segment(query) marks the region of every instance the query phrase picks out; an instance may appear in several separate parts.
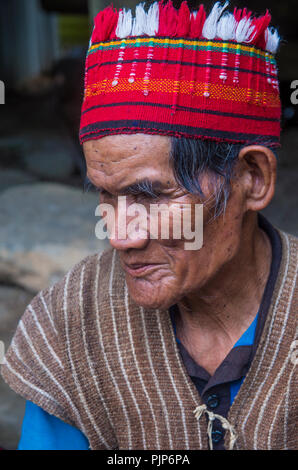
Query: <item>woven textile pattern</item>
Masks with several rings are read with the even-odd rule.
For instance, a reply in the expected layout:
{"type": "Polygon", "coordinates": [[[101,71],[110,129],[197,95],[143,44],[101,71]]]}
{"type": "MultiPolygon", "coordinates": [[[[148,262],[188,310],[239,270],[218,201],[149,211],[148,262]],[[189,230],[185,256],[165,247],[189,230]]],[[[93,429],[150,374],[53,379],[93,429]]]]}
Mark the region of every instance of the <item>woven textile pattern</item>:
{"type": "MultiPolygon", "coordinates": [[[[260,47],[261,42],[240,43],[235,40],[193,38],[186,34],[185,37],[149,36],[144,34],[140,36],[117,37],[110,31],[105,40],[100,40],[95,27],[86,60],[85,88],[80,130],[81,143],[87,140],[100,138],[106,135],[136,132],[194,138],[206,138],[221,141],[268,144],[279,147],[281,108],[275,55],[264,48],[260,47]]],[[[236,11],[233,18],[237,17],[236,11]]]]}
{"type": "MultiPolygon", "coordinates": [[[[109,249],[103,253],[91,255],[80,262],[55,285],[42,291],[33,299],[23,315],[1,368],[2,377],[14,391],[57,417],[81,430],[88,439],[91,449],[163,449],[184,450],[208,449],[208,421],[204,414],[198,419],[194,413],[203,403],[182,362],[169,313],[165,310],[145,309],[135,304],[129,294],[117,252],[109,249]]],[[[279,231],[282,243],[282,257],[264,327],[255,356],[244,381],[230,409],[227,419],[236,432],[235,450],[281,450],[298,448],[297,421],[298,402],[297,369],[294,353],[297,342],[297,315],[298,285],[297,281],[298,239],[279,231]]],[[[225,432],[225,448],[229,449],[231,433],[225,432]]]]}

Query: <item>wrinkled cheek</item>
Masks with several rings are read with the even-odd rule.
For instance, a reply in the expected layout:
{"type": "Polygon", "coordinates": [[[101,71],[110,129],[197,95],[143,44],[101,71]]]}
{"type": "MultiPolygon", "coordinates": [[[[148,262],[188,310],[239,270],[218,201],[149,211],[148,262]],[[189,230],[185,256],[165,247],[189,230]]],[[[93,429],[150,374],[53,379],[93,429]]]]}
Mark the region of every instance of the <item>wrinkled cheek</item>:
{"type": "Polygon", "coordinates": [[[165,245],[172,247],[180,247],[183,242],[184,244],[184,249],[191,249],[196,250],[202,248],[203,238],[203,206],[200,204],[172,204],[165,207],[164,210],[160,210],[160,206],[152,207],[150,211],[149,228],[150,239],[154,239],[165,245]],[[184,243],[187,241],[192,242],[193,243],[184,243]]]}

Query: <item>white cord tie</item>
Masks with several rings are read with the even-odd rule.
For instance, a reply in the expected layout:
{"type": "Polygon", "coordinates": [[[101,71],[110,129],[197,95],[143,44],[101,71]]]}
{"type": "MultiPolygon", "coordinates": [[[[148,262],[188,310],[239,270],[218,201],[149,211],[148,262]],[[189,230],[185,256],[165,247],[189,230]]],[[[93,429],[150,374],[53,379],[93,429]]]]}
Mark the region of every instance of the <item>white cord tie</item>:
{"type": "Polygon", "coordinates": [[[197,407],[194,411],[195,416],[198,421],[205,412],[208,416],[209,422],[208,420],[207,432],[209,440],[209,445],[211,450],[213,450],[212,434],[213,424],[214,420],[217,419],[221,422],[223,429],[228,430],[230,433],[229,451],[233,449],[237,436],[234,427],[229,423],[227,419],[220,415],[214,413],[208,410],[206,405],[204,404],[197,407]]]}

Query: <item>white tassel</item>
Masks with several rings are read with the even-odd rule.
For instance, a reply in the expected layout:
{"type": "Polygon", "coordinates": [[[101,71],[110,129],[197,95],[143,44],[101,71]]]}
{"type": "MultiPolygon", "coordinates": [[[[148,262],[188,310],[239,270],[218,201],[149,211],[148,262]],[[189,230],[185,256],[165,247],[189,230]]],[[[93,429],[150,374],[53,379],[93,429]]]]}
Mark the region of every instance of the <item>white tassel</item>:
{"type": "Polygon", "coordinates": [[[116,31],[116,36],[120,38],[125,38],[129,36],[137,37],[142,35],[155,36],[158,30],[159,26],[159,7],[158,2],[154,2],[150,7],[147,13],[144,8],[145,3],[141,3],[136,6],[135,12],[135,16],[136,17],[132,18],[132,13],[130,9],[127,12],[125,9],[119,12],[119,17],[117,26],[116,31]]]}
{"type": "MultiPolygon", "coordinates": [[[[251,18],[242,18],[238,24],[235,19],[233,14],[229,12],[223,13],[229,4],[229,0],[223,4],[218,0],[214,5],[210,13],[205,22],[202,32],[202,37],[209,40],[215,39],[216,37],[224,41],[233,40],[240,44],[253,42],[254,36],[254,29],[251,18]]],[[[131,36],[138,37],[144,35],[155,37],[159,27],[159,5],[156,0],[150,7],[147,13],[144,8],[145,3],[141,3],[136,6],[135,15],[133,19],[131,9],[126,10],[124,9],[119,12],[118,24],[115,32],[117,37],[122,39],[131,36]]],[[[275,28],[269,27],[266,31],[266,50],[272,54],[276,54],[280,41],[280,36],[275,28]]],[[[191,17],[196,18],[197,10],[190,13],[191,17]]]]}
{"type": "Polygon", "coordinates": [[[217,37],[223,40],[235,40],[236,34],[237,23],[233,14],[227,12],[223,14],[223,15],[218,22],[217,27],[217,37]]]}
{"type": "Polygon", "coordinates": [[[139,36],[143,35],[146,28],[147,17],[146,13],[144,9],[144,3],[140,3],[142,4],[137,5],[135,11],[135,17],[133,20],[132,32],[132,36],[139,36]]]}
{"type": "Polygon", "coordinates": [[[267,28],[266,33],[265,31],[266,43],[266,50],[271,53],[275,55],[279,46],[280,41],[280,37],[277,30],[274,28],[267,28]]]}
{"type": "Polygon", "coordinates": [[[215,38],[217,34],[217,26],[219,19],[223,12],[227,7],[229,3],[230,2],[226,1],[223,7],[220,2],[216,2],[213,7],[211,12],[207,18],[204,25],[202,33],[203,37],[207,39],[211,40],[215,38]]]}
{"type": "Polygon", "coordinates": [[[155,36],[159,28],[159,7],[158,2],[154,2],[150,7],[147,14],[147,20],[146,27],[144,33],[148,35],[149,36],[155,36]]]}
{"type": "Polygon", "coordinates": [[[131,35],[132,27],[132,13],[130,9],[126,10],[124,9],[119,12],[118,24],[117,25],[116,32],[116,36],[120,38],[125,38],[131,35]]]}
{"type": "Polygon", "coordinates": [[[254,28],[250,25],[252,24],[252,20],[248,18],[245,18],[241,19],[237,27],[235,36],[238,43],[248,43],[252,41],[251,35],[252,35],[254,28]]]}

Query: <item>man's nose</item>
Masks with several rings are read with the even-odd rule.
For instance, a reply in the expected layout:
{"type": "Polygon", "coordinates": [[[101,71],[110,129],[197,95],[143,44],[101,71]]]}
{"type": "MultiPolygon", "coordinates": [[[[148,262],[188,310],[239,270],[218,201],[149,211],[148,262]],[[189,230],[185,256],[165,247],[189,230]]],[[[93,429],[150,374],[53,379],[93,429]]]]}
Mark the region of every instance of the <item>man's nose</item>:
{"type": "Polygon", "coordinates": [[[125,218],[116,208],[115,215],[115,226],[113,231],[110,235],[109,241],[112,247],[118,250],[127,250],[132,248],[137,249],[143,249],[147,246],[149,239],[149,233],[147,229],[147,220],[142,219],[141,223],[137,223],[136,217],[128,216],[127,213],[125,218]]]}

